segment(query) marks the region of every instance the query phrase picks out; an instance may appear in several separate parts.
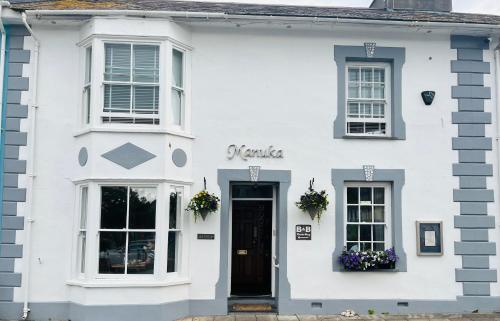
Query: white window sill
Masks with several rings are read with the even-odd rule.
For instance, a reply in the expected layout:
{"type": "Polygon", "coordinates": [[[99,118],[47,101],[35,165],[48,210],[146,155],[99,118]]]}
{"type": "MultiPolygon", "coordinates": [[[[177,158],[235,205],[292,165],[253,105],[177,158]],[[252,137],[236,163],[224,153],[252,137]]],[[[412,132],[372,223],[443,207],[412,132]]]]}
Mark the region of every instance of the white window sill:
{"type": "Polygon", "coordinates": [[[74,132],[73,136],[76,137],[82,136],[89,133],[94,132],[102,132],[125,133],[141,133],[162,134],[166,134],[191,139],[195,139],[196,137],[186,132],[170,130],[166,129],[158,128],[132,128],[130,127],[124,128],[94,127],[90,127],[92,128],[87,128],[81,129],[75,132],[74,132]]]}
{"type": "Polygon", "coordinates": [[[190,279],[186,278],[177,278],[170,280],[164,280],[160,281],[156,280],[103,280],[104,279],[96,280],[81,280],[77,279],[67,280],[66,283],[67,285],[80,287],[87,288],[113,288],[134,287],[138,288],[159,287],[165,287],[181,285],[186,285],[191,283],[190,279]]]}

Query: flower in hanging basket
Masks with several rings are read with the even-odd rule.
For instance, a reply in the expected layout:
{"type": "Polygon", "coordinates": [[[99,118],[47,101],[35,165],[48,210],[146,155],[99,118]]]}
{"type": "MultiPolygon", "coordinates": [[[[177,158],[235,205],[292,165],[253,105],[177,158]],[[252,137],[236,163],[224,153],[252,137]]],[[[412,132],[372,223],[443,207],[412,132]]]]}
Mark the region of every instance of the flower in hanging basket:
{"type": "Polygon", "coordinates": [[[203,190],[193,196],[193,197],[188,204],[186,210],[193,213],[196,221],[198,217],[201,217],[204,221],[210,212],[212,213],[218,210],[220,199],[216,195],[208,193],[206,190],[203,190]]]}
{"type": "Polygon", "coordinates": [[[366,271],[371,270],[394,269],[399,258],[396,254],[394,248],[390,248],[383,251],[374,251],[370,250],[364,251],[344,250],[340,256],[338,260],[341,265],[343,265],[345,270],[350,271],[366,271]]]}
{"type": "Polygon", "coordinates": [[[300,197],[300,201],[296,202],[297,207],[303,211],[309,214],[312,220],[316,218],[320,221],[321,216],[326,210],[329,203],[326,192],[325,190],[319,192],[313,189],[312,182],[307,192],[300,197]]]}

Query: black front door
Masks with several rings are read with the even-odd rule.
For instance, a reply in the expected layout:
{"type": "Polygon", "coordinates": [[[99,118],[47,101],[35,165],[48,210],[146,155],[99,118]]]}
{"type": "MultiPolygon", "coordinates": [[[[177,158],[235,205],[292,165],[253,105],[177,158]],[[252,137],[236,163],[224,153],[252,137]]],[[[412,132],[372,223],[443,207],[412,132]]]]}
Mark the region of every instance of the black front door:
{"type": "Polygon", "coordinates": [[[271,295],[271,268],[272,212],[273,200],[233,200],[232,207],[232,262],[231,285],[231,295],[240,296],[248,296],[271,295]]]}

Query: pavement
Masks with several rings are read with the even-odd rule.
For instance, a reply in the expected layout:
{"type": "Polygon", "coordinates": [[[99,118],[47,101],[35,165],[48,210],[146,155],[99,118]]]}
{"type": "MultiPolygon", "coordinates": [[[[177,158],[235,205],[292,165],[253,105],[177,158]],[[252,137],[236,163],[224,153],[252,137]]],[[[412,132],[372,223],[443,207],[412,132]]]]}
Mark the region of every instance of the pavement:
{"type": "Polygon", "coordinates": [[[386,321],[384,320],[393,321],[500,321],[500,313],[484,314],[480,313],[466,314],[422,314],[400,315],[391,314],[377,315],[359,315],[352,317],[345,317],[338,315],[286,315],[238,313],[225,316],[209,316],[184,318],[177,321],[355,321],[369,321],[373,320],[386,321]]]}

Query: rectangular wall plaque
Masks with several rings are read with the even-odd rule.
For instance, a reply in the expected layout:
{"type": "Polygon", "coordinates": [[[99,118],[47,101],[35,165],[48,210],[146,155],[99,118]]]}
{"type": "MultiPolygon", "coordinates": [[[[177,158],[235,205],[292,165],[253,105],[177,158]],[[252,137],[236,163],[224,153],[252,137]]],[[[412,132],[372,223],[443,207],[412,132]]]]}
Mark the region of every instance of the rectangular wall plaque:
{"type": "Polygon", "coordinates": [[[311,225],[296,225],[296,231],[295,229],[296,235],[296,240],[311,240],[311,225]]]}
{"type": "Polygon", "coordinates": [[[215,235],[213,234],[197,234],[197,239],[202,240],[213,240],[215,239],[215,235]]]}
{"type": "Polygon", "coordinates": [[[417,232],[417,255],[422,256],[436,256],[443,255],[443,239],[442,222],[421,222],[417,221],[416,224],[417,232]]]}

